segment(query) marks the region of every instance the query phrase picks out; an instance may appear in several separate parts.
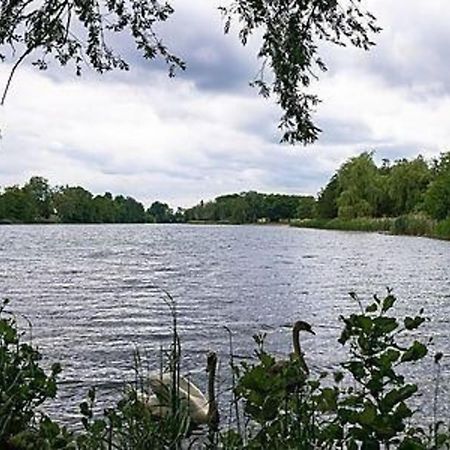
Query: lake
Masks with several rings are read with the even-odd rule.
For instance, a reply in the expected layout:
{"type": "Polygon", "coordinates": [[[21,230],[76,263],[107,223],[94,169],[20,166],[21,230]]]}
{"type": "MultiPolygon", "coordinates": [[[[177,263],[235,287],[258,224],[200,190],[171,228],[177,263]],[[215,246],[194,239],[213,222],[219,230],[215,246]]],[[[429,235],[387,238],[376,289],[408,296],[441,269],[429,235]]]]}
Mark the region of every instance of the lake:
{"type": "MultiPolygon", "coordinates": [[[[204,369],[206,352],[211,349],[218,351],[221,362],[221,383],[227,384],[228,338],[224,325],[233,331],[235,353],[243,356],[251,354],[253,347],[252,335],[259,331],[266,331],[269,347],[279,354],[289,354],[291,346],[289,324],[299,319],[310,322],[318,335],[303,336],[302,344],[311,370],[332,369],[346,356],[337,340],[340,330],[339,315],[358,310],[347,292],[354,291],[368,301],[375,292],[382,296],[390,286],[398,298],[398,313],[414,315],[422,306],[430,320],[423,326],[422,338],[434,337],[431,352],[444,351],[442,391],[439,407],[441,414],[450,417],[450,242],[413,237],[390,236],[383,234],[302,229],[276,226],[117,225],[0,226],[0,296],[12,300],[10,309],[27,317],[33,324],[33,341],[45,356],[45,362],[61,361],[64,367],[58,400],[49,409],[68,422],[76,421],[78,412],[77,406],[91,385],[99,385],[100,405],[106,405],[126,382],[133,379],[133,352],[135,348],[148,351],[151,369],[159,366],[160,346],[167,346],[170,338],[170,316],[162,290],[167,290],[176,300],[183,343],[184,367],[200,385],[205,381],[204,369]]],[[[418,399],[419,407],[429,410],[434,374],[431,356],[414,371],[415,380],[420,382],[425,395],[418,399]]]]}

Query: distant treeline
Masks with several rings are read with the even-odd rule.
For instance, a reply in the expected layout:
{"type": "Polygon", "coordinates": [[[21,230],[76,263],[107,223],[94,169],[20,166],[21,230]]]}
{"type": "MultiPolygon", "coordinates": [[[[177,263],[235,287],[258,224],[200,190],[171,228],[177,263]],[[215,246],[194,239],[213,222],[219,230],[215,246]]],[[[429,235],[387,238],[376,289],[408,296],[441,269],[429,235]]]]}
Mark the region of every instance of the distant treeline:
{"type": "Polygon", "coordinates": [[[183,214],[179,211],[174,213],[167,204],[156,201],[146,210],[143,205],[132,197],[119,195],[115,196],[108,192],[102,195],[94,195],[82,187],[51,187],[45,178],[34,176],[23,186],[11,186],[4,189],[0,196],[0,222],[7,223],[52,223],[56,222],[67,223],[134,223],[183,221],[183,214]]]}
{"type": "Polygon", "coordinates": [[[262,222],[273,222],[288,221],[295,218],[305,219],[314,217],[315,201],[313,196],[284,195],[278,194],[263,194],[252,191],[238,194],[225,195],[217,197],[214,201],[204,202],[184,211],[185,220],[190,222],[194,221],[207,222],[230,223],[238,224],[262,222]]]}
{"type": "MultiPolygon", "coordinates": [[[[397,228],[408,228],[408,222],[418,226],[417,217],[423,217],[420,227],[434,228],[437,222],[449,222],[450,230],[450,151],[429,163],[421,155],[412,160],[402,159],[391,162],[385,159],[380,166],[374,162],[373,153],[365,152],[349,159],[341,166],[315,198],[311,196],[272,194],[263,194],[252,191],[220,196],[209,202],[201,202],[193,208],[172,210],[166,203],[156,201],[148,208],[133,198],[110,194],[94,195],[82,187],[51,187],[46,179],[37,176],[32,178],[23,186],[6,187],[0,194],[0,222],[25,223],[53,222],[72,223],[143,223],[147,222],[168,223],[190,222],[239,224],[244,223],[287,222],[296,219],[306,226],[334,227],[359,226],[361,218],[370,219],[415,217],[409,221],[404,219],[395,224],[397,228]]],[[[369,223],[365,220],[364,227],[378,227],[381,221],[369,223]]]]}
{"type": "Polygon", "coordinates": [[[269,222],[287,221],[294,218],[306,218],[313,217],[315,201],[313,196],[270,195],[251,192],[221,196],[210,202],[203,203],[186,210],[178,208],[175,212],[168,204],[156,201],[147,209],[139,202],[133,198],[120,195],[114,196],[108,192],[102,195],[94,195],[82,187],[51,187],[45,178],[34,176],[23,186],[7,186],[0,195],[0,222],[6,223],[156,223],[209,222],[236,223],[269,222]]]}
{"type": "Polygon", "coordinates": [[[362,218],[396,218],[411,215],[420,215],[432,220],[441,221],[450,218],[450,152],[442,154],[439,158],[428,163],[421,155],[411,160],[399,159],[393,162],[385,159],[379,167],[374,161],[373,152],[364,152],[358,156],[350,158],[336,171],[327,184],[318,194],[316,199],[311,196],[282,195],[272,194],[268,195],[251,192],[221,196],[210,202],[200,204],[183,212],[187,221],[202,221],[244,223],[263,221],[275,222],[294,219],[314,219],[316,223],[324,223],[328,220],[339,219],[340,224],[362,218]]]}

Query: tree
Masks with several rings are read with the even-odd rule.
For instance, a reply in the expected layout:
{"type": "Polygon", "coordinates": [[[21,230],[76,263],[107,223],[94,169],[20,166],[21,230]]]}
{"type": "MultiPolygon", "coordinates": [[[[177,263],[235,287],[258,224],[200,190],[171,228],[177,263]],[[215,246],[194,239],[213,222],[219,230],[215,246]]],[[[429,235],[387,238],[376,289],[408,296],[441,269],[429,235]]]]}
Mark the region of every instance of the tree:
{"type": "MultiPolygon", "coordinates": [[[[317,0],[233,0],[225,7],[220,8],[225,17],[225,32],[228,33],[233,22],[240,23],[239,37],[244,46],[253,33],[261,37],[261,45],[257,56],[261,59],[261,71],[252,83],[265,98],[273,94],[283,113],[279,124],[284,142],[308,144],[316,140],[320,131],[312,120],[312,114],[319,100],[310,90],[311,82],[319,77],[317,73],[328,69],[318,53],[320,39],[339,45],[349,44],[368,50],[373,43],[370,37],[380,31],[374,16],[362,7],[362,0],[321,1],[317,0]],[[272,74],[266,77],[266,69],[272,74]]],[[[0,58],[14,63],[1,100],[3,104],[13,75],[18,66],[30,55],[34,55],[33,65],[46,70],[51,56],[63,66],[73,61],[77,75],[81,73],[83,60],[100,73],[114,69],[128,70],[129,65],[115,50],[111,44],[114,34],[125,34],[132,38],[137,48],[146,59],[162,58],[169,65],[169,75],[174,76],[176,69],[185,69],[185,63],[170,52],[157,34],[158,25],[167,20],[174,11],[167,1],[149,0],[43,0],[36,2],[29,0],[3,0],[0,9],[0,58]]]]}
{"type": "Polygon", "coordinates": [[[55,205],[57,213],[61,222],[66,223],[90,223],[94,222],[95,212],[91,193],[82,187],[67,187],[60,188],[55,195],[55,205]]]}
{"type": "Polygon", "coordinates": [[[25,191],[18,186],[11,186],[6,188],[4,193],[0,197],[0,219],[8,221],[25,223],[29,223],[33,221],[35,217],[35,211],[32,199],[25,191]]]}
{"type": "Polygon", "coordinates": [[[349,219],[359,217],[377,216],[383,200],[383,192],[380,181],[378,169],[373,160],[373,153],[364,152],[360,155],[349,159],[338,171],[338,181],[341,191],[337,200],[338,210],[338,216],[344,219],[349,219]]]}
{"type": "Polygon", "coordinates": [[[390,171],[388,178],[388,191],[392,206],[392,215],[397,216],[410,213],[418,208],[423,199],[423,196],[431,180],[431,171],[423,157],[419,155],[418,157],[411,161],[404,159],[397,161],[390,171]]]}
{"type": "Polygon", "coordinates": [[[450,217],[450,151],[441,155],[440,160],[436,162],[434,167],[435,177],[429,186],[425,194],[424,207],[425,211],[435,219],[442,220],[450,217]]]}
{"type": "Polygon", "coordinates": [[[142,204],[131,197],[125,197],[121,195],[115,197],[114,202],[116,210],[116,222],[121,223],[142,223],[146,222],[146,217],[145,210],[142,204]]]}
{"type": "Polygon", "coordinates": [[[316,206],[316,213],[319,218],[326,219],[331,219],[337,217],[338,211],[337,200],[340,194],[341,190],[339,183],[337,174],[334,174],[326,186],[319,192],[317,201],[316,206]]]}
{"type": "Polygon", "coordinates": [[[52,197],[53,195],[47,179],[39,176],[34,176],[24,185],[23,189],[30,197],[34,207],[35,216],[32,220],[39,221],[43,219],[49,219],[53,211],[52,197]]]}
{"type": "Polygon", "coordinates": [[[173,222],[173,212],[168,204],[157,201],[154,201],[148,210],[147,209],[147,214],[152,217],[154,222],[159,223],[166,223],[173,222]]]}
{"type": "Polygon", "coordinates": [[[118,208],[114,201],[111,193],[107,192],[103,195],[98,195],[93,198],[94,220],[95,222],[104,223],[112,223],[117,222],[118,208]]]}
{"type": "Polygon", "coordinates": [[[296,216],[298,219],[302,219],[313,218],[315,213],[316,201],[314,197],[310,196],[304,196],[306,197],[301,197],[298,201],[298,205],[296,211],[296,216]]]}

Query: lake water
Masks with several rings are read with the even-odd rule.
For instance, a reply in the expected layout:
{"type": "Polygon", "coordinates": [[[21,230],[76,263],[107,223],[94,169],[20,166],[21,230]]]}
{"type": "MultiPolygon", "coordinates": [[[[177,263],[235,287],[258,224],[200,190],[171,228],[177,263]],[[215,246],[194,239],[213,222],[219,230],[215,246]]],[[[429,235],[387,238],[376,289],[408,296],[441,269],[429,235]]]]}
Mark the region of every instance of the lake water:
{"type": "MultiPolygon", "coordinates": [[[[450,242],[418,238],[364,233],[311,230],[271,226],[110,225],[48,225],[44,226],[0,226],[0,296],[11,300],[11,309],[26,316],[33,324],[33,339],[48,361],[60,360],[64,367],[58,400],[49,409],[68,421],[77,420],[77,406],[91,385],[98,385],[102,405],[108,404],[126,380],[133,380],[133,350],[137,347],[148,352],[152,368],[159,367],[159,347],[168,345],[170,337],[170,317],[161,289],[167,290],[176,299],[183,346],[183,366],[200,384],[204,383],[205,353],[211,349],[220,353],[222,384],[226,384],[228,344],[227,326],[233,331],[235,354],[250,355],[253,348],[252,335],[261,330],[267,332],[269,347],[280,354],[288,354],[291,347],[290,330],[285,326],[299,319],[311,322],[318,336],[303,336],[302,344],[312,371],[331,369],[346,355],[337,341],[340,329],[339,315],[358,310],[347,293],[354,290],[365,300],[375,293],[384,294],[387,286],[392,287],[398,298],[399,313],[414,315],[422,306],[431,320],[423,326],[422,338],[435,337],[431,352],[444,351],[442,390],[439,407],[442,415],[450,418],[450,242]]],[[[429,411],[434,374],[431,356],[413,374],[424,392],[417,405],[429,411]]]]}

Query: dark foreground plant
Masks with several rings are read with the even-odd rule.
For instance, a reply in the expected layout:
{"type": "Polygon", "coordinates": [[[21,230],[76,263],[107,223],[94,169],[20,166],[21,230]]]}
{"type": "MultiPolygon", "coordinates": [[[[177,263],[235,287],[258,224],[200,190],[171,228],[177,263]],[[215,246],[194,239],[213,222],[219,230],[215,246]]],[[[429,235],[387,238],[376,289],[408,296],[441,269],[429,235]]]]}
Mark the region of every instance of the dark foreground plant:
{"type": "Polygon", "coordinates": [[[44,416],[40,417],[42,421],[39,425],[36,410],[45,400],[55,397],[57,391],[56,378],[61,370],[60,364],[53,364],[48,374],[40,366],[41,354],[30,343],[23,343],[23,333],[19,331],[16,318],[6,310],[8,303],[7,299],[0,306],[0,449],[7,448],[12,437],[29,430],[33,427],[41,427],[44,435],[47,431],[47,426],[49,422],[44,416]]]}
{"type": "Polygon", "coordinates": [[[40,354],[30,343],[24,343],[16,320],[5,311],[6,302],[0,309],[0,450],[110,450],[209,449],[302,449],[306,450],[321,449],[373,450],[380,449],[425,450],[450,449],[448,424],[439,419],[437,404],[439,398],[441,353],[435,354],[436,377],[432,423],[418,426],[411,404],[418,390],[418,386],[408,379],[408,368],[427,356],[427,346],[416,338],[418,329],[425,321],[422,309],[417,315],[400,319],[393,314],[396,299],[389,290],[384,299],[376,296],[365,306],[355,294],[351,294],[360,311],[341,318],[344,326],[338,342],[348,348],[348,357],[333,375],[322,373],[318,376],[310,376],[300,352],[280,363],[264,347],[265,335],[255,335],[256,351],[253,360],[236,365],[230,348],[234,397],[230,409],[235,415],[234,420],[225,425],[194,430],[184,401],[179,394],[181,350],[175,305],[170,296],[168,304],[171,308],[173,342],[168,352],[168,369],[172,375],[165,406],[166,414],[158,418],[146,400],[150,394],[141,367],[139,353],[136,354],[136,381],[124,391],[116,405],[107,409],[99,416],[94,415],[96,395],[94,388],[90,390],[86,401],[81,404],[82,432],[71,432],[37,411],[43,402],[56,395],[56,377],[61,368],[55,364],[48,374],[39,366],[40,354]]]}

